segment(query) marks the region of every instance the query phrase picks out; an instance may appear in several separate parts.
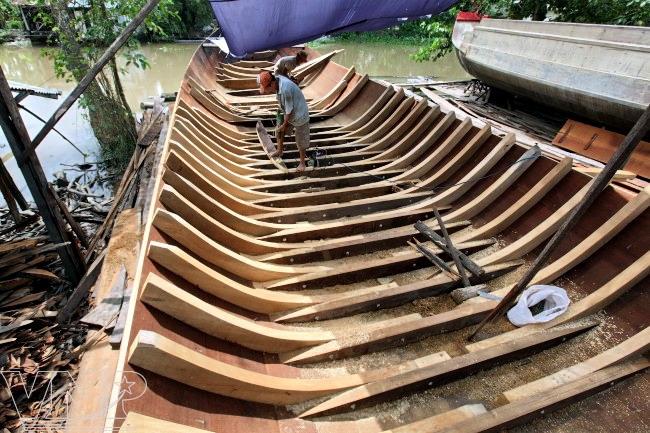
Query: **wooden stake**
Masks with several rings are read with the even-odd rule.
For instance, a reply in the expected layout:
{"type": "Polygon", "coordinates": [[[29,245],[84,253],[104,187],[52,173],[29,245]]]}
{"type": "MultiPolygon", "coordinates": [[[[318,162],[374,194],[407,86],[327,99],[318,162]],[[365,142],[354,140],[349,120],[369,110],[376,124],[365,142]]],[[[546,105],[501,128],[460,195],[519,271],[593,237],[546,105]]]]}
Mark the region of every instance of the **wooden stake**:
{"type": "Polygon", "coordinates": [[[597,176],[583,199],[574,209],[552,238],[548,242],[527,272],[492,311],[483,320],[468,339],[472,340],[480,330],[511,306],[519,295],[527,286],[533,278],[544,265],[552,253],[571,229],[585,213],[608,184],[616,173],[626,162],[638,144],[650,129],[650,105],[648,105],[643,113],[607,164],[597,176]]]}
{"type": "Polygon", "coordinates": [[[35,154],[26,154],[27,149],[31,148],[32,144],[27,130],[23,122],[2,68],[0,68],[0,122],[8,142],[16,159],[23,162],[18,164],[21,170],[45,224],[51,241],[56,244],[68,243],[64,246],[58,248],[67,276],[74,285],[79,281],[85,272],[85,265],[80,250],[71,235],[66,229],[58,210],[58,206],[48,187],[47,181],[41,165],[35,154]]]}
{"type": "Polygon", "coordinates": [[[100,58],[89,70],[74,89],[50,118],[32,141],[31,147],[27,149],[26,156],[30,156],[56,124],[93,81],[96,76],[124,44],[155,7],[156,7],[160,0],[148,0],[146,4],[128,25],[124,29],[114,42],[110,45],[100,58]]]}
{"type": "Polygon", "coordinates": [[[463,283],[464,287],[469,287],[471,284],[468,278],[463,265],[459,257],[459,252],[453,245],[438,209],[434,207],[433,210],[444,238],[447,246],[455,264],[456,264],[457,269],[463,283]]]}

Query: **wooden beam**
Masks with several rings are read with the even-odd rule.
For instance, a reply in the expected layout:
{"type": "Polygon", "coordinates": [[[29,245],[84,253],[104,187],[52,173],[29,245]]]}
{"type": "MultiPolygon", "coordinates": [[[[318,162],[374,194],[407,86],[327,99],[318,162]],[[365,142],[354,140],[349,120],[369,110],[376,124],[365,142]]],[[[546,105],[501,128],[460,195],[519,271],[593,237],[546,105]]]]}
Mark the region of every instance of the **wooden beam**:
{"type": "Polygon", "coordinates": [[[443,220],[437,208],[435,206],[433,210],[439,226],[443,234],[447,251],[449,252],[456,266],[458,272],[460,276],[464,287],[469,287],[470,283],[466,273],[464,265],[459,257],[460,253],[454,246],[448,233],[443,220]]]}
{"type": "Polygon", "coordinates": [[[534,353],[578,335],[592,328],[595,323],[541,332],[532,335],[514,339],[509,341],[505,344],[478,352],[474,352],[458,356],[437,364],[359,386],[336,396],[302,413],[301,417],[312,416],[318,414],[328,414],[344,411],[352,406],[356,408],[371,403],[376,403],[396,395],[402,397],[407,393],[440,385],[460,377],[465,377],[483,369],[489,368],[499,363],[514,359],[534,353]]]}
{"type": "Polygon", "coordinates": [[[630,131],[603,170],[597,175],[583,199],[572,211],[568,218],[566,219],[535,260],[533,264],[515,286],[483,321],[479,325],[469,338],[473,339],[486,324],[490,323],[512,305],[517,298],[547,261],[552,253],[572,228],[585,213],[608,184],[618,169],[622,168],[638,144],[650,129],[650,105],[648,105],[642,115],[630,131]]]}
{"type": "Polygon", "coordinates": [[[67,244],[57,249],[61,258],[68,278],[74,284],[79,282],[85,270],[85,265],[80,251],[72,236],[66,229],[58,210],[58,206],[49,188],[48,183],[40,163],[35,154],[30,155],[28,151],[32,146],[29,134],[24,124],[3,71],[0,67],[0,95],[2,99],[0,106],[0,122],[5,135],[24,177],[45,224],[51,241],[56,244],[67,244]]]}
{"type": "Polygon", "coordinates": [[[76,100],[80,97],[95,78],[95,77],[114,56],[117,52],[127,41],[149,14],[158,4],[160,0],[148,0],[141,10],[107,49],[81,80],[46,123],[33,140],[31,146],[27,151],[28,156],[32,153],[63,116],[72,106],[76,100]]]}

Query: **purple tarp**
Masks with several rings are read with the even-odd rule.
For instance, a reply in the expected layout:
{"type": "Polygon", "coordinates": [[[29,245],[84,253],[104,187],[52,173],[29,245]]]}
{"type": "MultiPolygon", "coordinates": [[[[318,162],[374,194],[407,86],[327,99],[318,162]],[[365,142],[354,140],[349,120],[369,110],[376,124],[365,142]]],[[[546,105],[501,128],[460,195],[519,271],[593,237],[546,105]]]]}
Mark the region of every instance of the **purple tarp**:
{"type": "Polygon", "coordinates": [[[225,0],[211,0],[212,7],[232,54],[239,57],[252,52],[289,46],[316,39],[323,35],[345,31],[369,31],[391,26],[406,18],[415,18],[431,14],[440,14],[459,0],[225,0]]]}

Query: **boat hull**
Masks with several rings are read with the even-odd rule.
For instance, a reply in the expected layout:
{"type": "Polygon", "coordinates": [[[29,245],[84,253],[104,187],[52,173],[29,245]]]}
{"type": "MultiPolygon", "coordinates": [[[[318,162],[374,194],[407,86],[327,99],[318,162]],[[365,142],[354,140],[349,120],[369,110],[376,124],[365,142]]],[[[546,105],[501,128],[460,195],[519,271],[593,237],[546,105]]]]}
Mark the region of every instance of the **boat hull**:
{"type": "Polygon", "coordinates": [[[455,37],[454,44],[460,63],[467,72],[490,85],[529,98],[545,105],[615,127],[628,127],[633,124],[650,101],[650,33],[650,29],[641,27],[603,26],[563,23],[532,22],[484,19],[468,28],[467,22],[462,23],[465,31],[455,37]]]}

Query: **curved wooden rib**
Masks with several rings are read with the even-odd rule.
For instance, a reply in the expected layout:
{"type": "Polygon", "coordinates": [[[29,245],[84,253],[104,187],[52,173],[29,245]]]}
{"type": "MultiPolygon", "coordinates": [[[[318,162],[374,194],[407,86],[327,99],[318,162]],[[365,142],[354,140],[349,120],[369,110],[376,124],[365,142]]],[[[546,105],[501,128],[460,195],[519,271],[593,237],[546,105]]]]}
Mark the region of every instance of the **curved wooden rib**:
{"type": "Polygon", "coordinates": [[[206,261],[218,267],[250,281],[270,281],[280,278],[317,272],[330,272],[331,268],[323,266],[313,266],[295,267],[278,265],[261,262],[240,255],[209,239],[177,215],[162,209],[157,209],[152,224],[180,244],[184,246],[206,261]]]}
{"type": "Polygon", "coordinates": [[[276,328],[263,325],[258,322],[238,315],[210,304],[190,294],[171,283],[154,274],[150,273],[145,281],[140,297],[143,302],[205,333],[243,346],[255,350],[271,353],[311,346],[321,343],[334,340],[335,336],[329,332],[325,331],[302,329],[293,329],[281,326],[276,328]]]}
{"type": "Polygon", "coordinates": [[[399,108],[396,112],[395,116],[388,121],[381,127],[356,142],[369,144],[364,150],[369,151],[384,150],[394,143],[407,131],[411,128],[425,110],[431,111],[425,100],[421,100],[410,107],[409,113],[402,118],[399,108]],[[399,121],[399,123],[394,124],[392,120],[399,121]]]}
{"type": "Polygon", "coordinates": [[[315,379],[286,378],[259,373],[216,360],[192,350],[152,331],[140,330],[136,338],[132,343],[128,359],[130,364],[150,371],[157,374],[199,389],[232,398],[261,403],[283,405],[295,403],[326,395],[365,383],[360,375],[315,379]]]}
{"type": "Polygon", "coordinates": [[[232,304],[254,312],[267,314],[312,305],[319,302],[319,298],[259,289],[254,289],[239,283],[219,273],[188,254],[180,248],[158,242],[152,242],[149,247],[148,256],[151,260],[157,263],[208,293],[232,304]]]}
{"type": "MultiPolygon", "coordinates": [[[[436,433],[479,433],[501,431],[521,424],[536,416],[546,414],[607,388],[637,373],[645,370],[650,366],[650,362],[646,358],[613,366],[593,373],[569,383],[494,409],[484,414],[473,417],[442,430],[436,430],[436,433]]],[[[428,429],[418,433],[429,433],[428,429]]]]}
{"type": "MultiPolygon", "coordinates": [[[[456,153],[456,154],[450,161],[440,168],[436,170],[435,174],[422,181],[417,185],[418,189],[432,188],[447,180],[463,166],[478,150],[481,146],[490,136],[490,126],[486,125],[474,135],[466,145],[456,153]]],[[[461,125],[457,131],[459,134],[455,136],[455,140],[460,141],[471,129],[471,122],[468,128],[461,125]]],[[[511,147],[511,140],[506,137],[500,141],[499,145],[511,147]]],[[[480,169],[482,167],[480,163],[474,170],[480,169]]],[[[497,155],[499,158],[503,156],[503,153],[497,155]]],[[[408,171],[405,174],[412,176],[408,171]]],[[[463,187],[462,184],[457,187],[463,187]]],[[[419,178],[423,177],[420,174],[419,178]]]]}
{"type": "Polygon", "coordinates": [[[369,76],[365,74],[356,81],[356,82],[352,88],[347,94],[345,93],[337,100],[331,105],[327,108],[319,113],[319,116],[333,116],[338,113],[346,107],[351,101],[355,99],[358,94],[363,88],[369,80],[369,76]]]}
{"type": "MultiPolygon", "coordinates": [[[[624,270],[595,291],[579,301],[569,306],[568,311],[552,321],[536,325],[530,325],[520,328],[471,344],[465,346],[468,351],[474,351],[497,345],[515,335],[524,335],[538,330],[560,325],[571,320],[576,320],[597,312],[608,305],[637,284],[650,274],[650,253],[649,251],[624,270]]],[[[505,289],[504,292],[509,291],[511,287],[505,289]]],[[[572,267],[568,266],[565,271],[572,267]]]]}
{"type": "Polygon", "coordinates": [[[468,240],[492,236],[502,231],[535,205],[555,186],[571,171],[572,163],[572,159],[567,157],[554,166],[539,182],[505,211],[491,221],[473,231],[459,237],[460,240],[468,240]]]}
{"type": "Polygon", "coordinates": [[[583,362],[579,363],[537,380],[512,389],[503,393],[503,396],[510,402],[517,401],[574,381],[587,375],[594,372],[629,359],[642,355],[650,350],[650,328],[646,326],[643,330],[619,344],[583,362]]]}
{"type": "Polygon", "coordinates": [[[411,169],[400,175],[396,176],[393,180],[416,179],[426,174],[446,156],[454,148],[472,127],[471,122],[467,118],[464,121],[460,123],[447,139],[437,147],[432,153],[422,160],[415,166],[411,169]]]}
{"type": "MultiPolygon", "coordinates": [[[[163,172],[163,180],[186,198],[205,212],[222,222],[227,226],[242,233],[257,236],[269,235],[284,230],[292,229],[294,230],[300,227],[311,227],[311,225],[303,224],[278,224],[259,221],[237,213],[225,206],[211,195],[206,194],[205,188],[201,188],[178,174],[173,170],[168,169],[163,172]]],[[[198,183],[202,186],[206,184],[198,183]]]]}
{"type": "MultiPolygon", "coordinates": [[[[455,121],[455,114],[451,112],[445,115],[436,125],[414,148],[400,156],[390,155],[390,157],[397,157],[396,160],[382,167],[382,171],[397,168],[405,168],[422,156],[431,146],[438,142],[439,139],[442,135],[455,121]]],[[[450,145],[449,150],[445,149],[441,150],[440,152],[445,154],[439,157],[443,157],[451,150],[450,145]]]]}
{"type": "Polygon", "coordinates": [[[219,243],[223,245],[228,245],[238,253],[257,255],[297,248],[304,247],[303,244],[274,243],[256,239],[232,229],[223,224],[217,219],[210,216],[177,192],[174,188],[169,185],[164,185],[160,194],[160,201],[164,204],[166,208],[178,215],[202,233],[219,243]]]}
{"type": "Polygon", "coordinates": [[[248,118],[234,114],[219,105],[217,101],[208,94],[203,87],[199,85],[196,81],[190,79],[190,95],[209,111],[216,116],[228,122],[236,123],[256,121],[261,119],[256,119],[248,118]]]}
{"type": "Polygon", "coordinates": [[[434,384],[439,385],[456,377],[463,377],[485,368],[493,363],[507,359],[516,358],[532,350],[536,351],[544,348],[548,345],[561,342],[592,328],[595,324],[589,324],[566,328],[550,330],[511,340],[504,344],[492,348],[455,357],[432,366],[411,371],[388,378],[365,384],[342,393],[316,406],[300,415],[302,417],[312,416],[318,414],[340,411],[351,406],[356,407],[362,402],[370,400],[375,401],[379,396],[402,389],[411,391],[415,388],[431,388],[434,384]]]}
{"type": "MultiPolygon", "coordinates": [[[[487,412],[486,408],[481,404],[468,404],[424,419],[383,432],[381,433],[415,433],[436,432],[453,425],[464,420],[469,419],[487,412]]],[[[190,433],[199,433],[197,432],[187,432],[190,433]]]]}
{"type": "MultiPolygon", "coordinates": [[[[368,160],[379,159],[395,159],[408,152],[413,149],[413,143],[428,130],[441,113],[438,106],[428,109],[426,113],[414,127],[408,132],[396,143],[377,155],[369,158],[368,160]]],[[[416,147],[420,146],[419,142],[416,147]]]]}
{"type": "Polygon", "coordinates": [[[579,203],[586,194],[594,180],[591,180],[551,215],[530,231],[516,241],[511,243],[497,252],[484,259],[479,261],[482,265],[498,263],[503,261],[521,257],[532,250],[553,234],[555,230],[569,214],[574,207],[579,203]]]}
{"type": "Polygon", "coordinates": [[[313,101],[310,105],[310,109],[315,110],[321,110],[326,108],[330,106],[340,95],[347,87],[349,82],[353,78],[356,73],[354,65],[352,66],[335,86],[327,93],[323,97],[316,101],[313,101]]]}
{"type": "MultiPolygon", "coordinates": [[[[375,102],[362,114],[354,120],[348,124],[340,127],[334,130],[336,132],[350,132],[355,131],[373,118],[393,97],[396,92],[395,88],[391,86],[388,86],[375,102]]],[[[403,94],[403,90],[401,89],[403,94]]]]}
{"type": "Polygon", "coordinates": [[[505,192],[537,159],[542,154],[536,146],[526,152],[493,183],[475,198],[461,207],[445,215],[444,222],[453,222],[472,218],[486,208],[505,192]]]}
{"type": "Polygon", "coordinates": [[[172,170],[186,178],[193,183],[220,201],[226,206],[242,215],[252,215],[262,212],[268,212],[274,209],[256,205],[245,200],[249,200],[262,199],[270,195],[247,189],[245,190],[227,182],[219,182],[220,175],[208,168],[194,157],[192,153],[170,141],[168,157],[165,162],[168,169],[172,170]],[[225,185],[226,189],[216,185],[225,185]]]}

